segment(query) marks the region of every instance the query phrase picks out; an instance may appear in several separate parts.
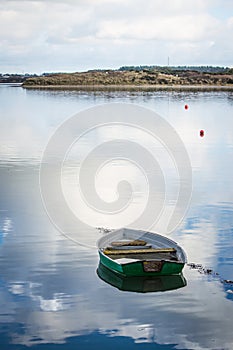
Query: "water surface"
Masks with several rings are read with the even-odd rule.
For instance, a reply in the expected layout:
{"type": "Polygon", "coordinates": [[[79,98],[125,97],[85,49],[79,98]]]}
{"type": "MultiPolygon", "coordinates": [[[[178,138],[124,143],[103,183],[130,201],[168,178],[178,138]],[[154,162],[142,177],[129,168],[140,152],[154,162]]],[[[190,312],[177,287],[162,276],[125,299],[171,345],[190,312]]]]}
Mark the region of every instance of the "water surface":
{"type": "MultiPolygon", "coordinates": [[[[225,280],[233,280],[233,165],[233,93],[223,92],[95,91],[66,91],[26,90],[20,87],[0,86],[0,303],[0,339],[1,349],[25,349],[29,346],[33,349],[91,349],[95,347],[122,349],[233,349],[232,323],[233,319],[233,285],[225,280]],[[110,102],[124,102],[136,104],[153,109],[167,120],[179,134],[188,152],[193,170],[193,194],[189,210],[182,224],[170,237],[178,242],[186,251],[189,262],[198,263],[218,273],[208,275],[186,266],[184,270],[184,283],[177,281],[171,282],[177,287],[166,291],[167,281],[163,279],[155,281],[121,281],[103,272],[102,279],[97,275],[98,257],[96,249],[77,245],[58,232],[47,216],[41,200],[39,184],[39,169],[41,156],[50,136],[61,123],[79,111],[100,104],[110,102]],[[199,130],[205,129],[205,136],[200,139],[199,130]],[[189,104],[189,110],[184,109],[185,104],[189,104]]],[[[75,188],[75,175],[83,156],[90,148],[119,134],[119,129],[109,128],[88,134],[76,147],[65,165],[63,181],[71,204],[75,206],[75,198],[71,196],[75,188]]],[[[124,162],[119,161],[105,170],[111,179],[117,168],[120,175],[125,174],[135,182],[136,194],[133,202],[135,206],[129,216],[133,216],[138,209],[137,204],[145,201],[145,185],[141,174],[124,162]]],[[[94,227],[99,225],[112,226],[127,221],[126,217],[114,221],[103,215],[92,215],[84,211],[83,218],[93,222],[92,228],[83,232],[76,231],[80,240],[87,245],[93,245],[101,234],[94,227]]],[[[112,189],[117,183],[117,177],[112,184],[104,179],[96,179],[104,199],[109,200],[114,196],[112,189]]],[[[121,136],[143,142],[153,150],[159,145],[150,145],[151,140],[144,140],[141,134],[131,130],[120,129],[121,136]]],[[[176,174],[171,171],[171,194],[176,174]]]]}

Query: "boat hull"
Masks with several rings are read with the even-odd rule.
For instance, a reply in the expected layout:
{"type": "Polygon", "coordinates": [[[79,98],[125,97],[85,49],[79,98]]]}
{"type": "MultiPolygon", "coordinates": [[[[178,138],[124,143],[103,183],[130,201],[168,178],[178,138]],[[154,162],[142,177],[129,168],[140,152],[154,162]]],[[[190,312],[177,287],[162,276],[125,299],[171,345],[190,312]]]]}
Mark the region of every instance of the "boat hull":
{"type": "Polygon", "coordinates": [[[184,266],[183,262],[162,261],[158,271],[146,271],[145,268],[144,261],[138,261],[132,262],[125,264],[120,264],[116,262],[107,256],[100,250],[99,251],[100,261],[103,265],[109,269],[124,276],[157,276],[168,275],[179,274],[181,273],[184,266]]]}
{"type": "Polygon", "coordinates": [[[187,283],[183,275],[182,274],[165,276],[123,276],[122,274],[116,273],[114,271],[107,268],[100,263],[97,270],[97,274],[101,280],[114,287],[120,290],[124,291],[142,293],[159,292],[163,292],[177,289],[185,287],[187,283]]]}

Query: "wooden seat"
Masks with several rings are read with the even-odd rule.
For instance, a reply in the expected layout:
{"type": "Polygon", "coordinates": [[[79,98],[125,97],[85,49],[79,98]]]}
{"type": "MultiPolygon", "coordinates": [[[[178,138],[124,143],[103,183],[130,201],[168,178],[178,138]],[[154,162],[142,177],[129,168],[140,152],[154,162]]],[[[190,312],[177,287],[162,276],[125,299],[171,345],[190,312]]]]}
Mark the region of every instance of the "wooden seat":
{"type": "Polygon", "coordinates": [[[111,246],[117,247],[130,246],[144,246],[148,243],[146,241],[137,239],[138,240],[124,241],[111,242],[111,246]]]}
{"type": "Polygon", "coordinates": [[[137,254],[160,253],[175,253],[177,249],[173,248],[149,248],[147,249],[125,249],[124,251],[116,249],[104,249],[104,254],[108,255],[112,255],[133,254],[137,254]]]}

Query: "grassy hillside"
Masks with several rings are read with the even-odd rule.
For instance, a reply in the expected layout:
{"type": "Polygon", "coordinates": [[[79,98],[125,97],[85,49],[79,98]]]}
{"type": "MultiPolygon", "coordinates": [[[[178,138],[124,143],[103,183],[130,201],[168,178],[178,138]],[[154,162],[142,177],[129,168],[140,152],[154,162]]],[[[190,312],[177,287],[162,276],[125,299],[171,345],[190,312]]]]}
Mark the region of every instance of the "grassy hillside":
{"type": "Polygon", "coordinates": [[[38,86],[82,86],[105,85],[103,86],[126,85],[138,86],[149,85],[151,86],[156,85],[213,85],[233,85],[233,76],[232,72],[216,73],[212,73],[188,70],[171,70],[166,73],[160,72],[157,69],[151,70],[144,69],[139,71],[135,70],[117,70],[93,71],[74,73],[63,73],[51,74],[44,76],[28,78],[24,83],[24,87],[38,86]]]}

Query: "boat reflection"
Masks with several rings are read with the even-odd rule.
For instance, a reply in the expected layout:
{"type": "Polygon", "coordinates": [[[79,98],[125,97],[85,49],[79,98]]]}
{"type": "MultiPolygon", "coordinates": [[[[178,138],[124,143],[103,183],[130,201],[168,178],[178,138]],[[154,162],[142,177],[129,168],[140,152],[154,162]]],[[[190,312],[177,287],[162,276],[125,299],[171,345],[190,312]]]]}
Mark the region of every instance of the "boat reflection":
{"type": "Polygon", "coordinates": [[[100,263],[97,269],[97,274],[100,279],[109,284],[119,289],[119,290],[126,291],[142,293],[155,292],[159,292],[173,290],[185,287],[187,283],[183,275],[157,276],[152,276],[148,277],[148,276],[137,277],[133,276],[127,277],[122,276],[110,270],[100,263]]]}

